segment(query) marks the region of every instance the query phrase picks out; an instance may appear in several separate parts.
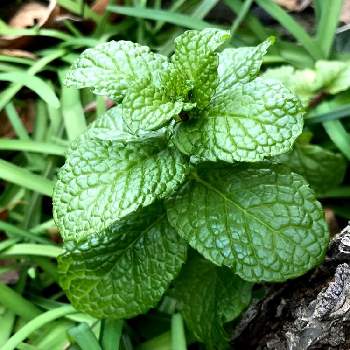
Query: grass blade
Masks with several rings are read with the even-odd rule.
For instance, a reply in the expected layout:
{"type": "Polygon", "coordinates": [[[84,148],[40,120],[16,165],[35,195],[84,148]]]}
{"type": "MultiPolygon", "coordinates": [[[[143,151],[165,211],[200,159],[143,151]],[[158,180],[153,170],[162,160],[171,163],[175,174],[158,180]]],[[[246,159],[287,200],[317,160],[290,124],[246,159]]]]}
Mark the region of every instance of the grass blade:
{"type": "Polygon", "coordinates": [[[60,247],[54,245],[42,244],[28,244],[22,243],[24,244],[16,244],[5,250],[0,253],[1,256],[21,256],[23,255],[28,256],[42,256],[51,258],[55,258],[64,252],[60,247]]]}
{"type": "Polygon", "coordinates": [[[120,346],[120,340],[122,335],[123,321],[121,320],[102,320],[101,328],[101,332],[100,336],[102,348],[104,350],[119,350],[120,346]]]}
{"type": "Polygon", "coordinates": [[[124,15],[133,17],[165,22],[174,24],[183,27],[193,29],[201,30],[209,27],[213,27],[213,25],[203,20],[186,15],[178,13],[155,9],[147,8],[136,7],[116,6],[108,6],[107,9],[111,12],[124,15]]]}
{"type": "Polygon", "coordinates": [[[230,32],[231,32],[231,37],[235,37],[234,36],[238,28],[248,13],[251,6],[253,2],[253,0],[245,0],[235,20],[232,25],[230,32]]]}
{"type": "MultiPolygon", "coordinates": [[[[28,70],[27,72],[29,75],[33,75],[37,73],[43,69],[47,64],[64,55],[67,52],[64,50],[56,50],[50,54],[45,56],[38,61],[33,64],[28,70]]],[[[8,104],[15,95],[23,86],[23,84],[13,84],[10,86],[0,94],[0,111],[8,104]]]]}
{"type": "Polygon", "coordinates": [[[41,176],[32,173],[26,169],[22,168],[4,160],[0,159],[0,178],[1,178],[7,181],[40,193],[47,196],[52,196],[54,184],[51,181],[41,176]]]}
{"type": "Polygon", "coordinates": [[[320,12],[320,18],[317,25],[317,30],[316,39],[319,45],[323,52],[324,58],[329,58],[331,50],[335,36],[336,29],[339,21],[340,13],[342,8],[343,0],[323,0],[319,2],[320,12]]]}
{"type": "Polygon", "coordinates": [[[0,220],[0,230],[8,232],[17,238],[22,239],[28,239],[28,240],[40,243],[46,244],[50,241],[42,237],[38,236],[33,233],[30,232],[11,224],[4,221],[0,220]]]}
{"type": "Polygon", "coordinates": [[[344,155],[349,161],[350,159],[350,136],[347,132],[342,124],[339,120],[331,120],[323,123],[324,128],[332,141],[344,155]]]}
{"type": "Polygon", "coordinates": [[[32,152],[55,155],[64,156],[66,151],[66,147],[52,143],[43,142],[27,140],[2,139],[0,140],[0,150],[8,150],[17,151],[32,152]]]}
{"type": "Polygon", "coordinates": [[[0,80],[20,84],[27,87],[32,90],[42,98],[46,103],[50,105],[54,108],[59,108],[60,103],[54,92],[48,84],[47,84],[41,79],[37,77],[26,72],[12,72],[8,73],[0,73],[0,80]]]}
{"type": "Polygon", "coordinates": [[[187,348],[185,335],[182,316],[179,314],[175,314],[172,316],[171,323],[171,345],[172,343],[171,349],[174,350],[186,350],[187,348]]]}
{"type": "Polygon", "coordinates": [[[88,350],[102,350],[94,334],[90,328],[86,323],[81,323],[81,324],[68,330],[68,333],[73,340],[79,345],[81,349],[88,350]]]}
{"type": "Polygon", "coordinates": [[[65,306],[48,311],[36,317],[29,322],[24,326],[10,338],[2,348],[2,350],[15,350],[16,346],[26,339],[28,336],[46,324],[54,320],[65,316],[77,312],[70,304],[69,306],[65,306]]]}
{"type": "Polygon", "coordinates": [[[289,32],[291,33],[310,54],[315,60],[323,59],[323,52],[316,43],[309,35],[290,15],[274,2],[270,0],[256,0],[256,3],[261,7],[274,18],[289,32]]]}
{"type": "Polygon", "coordinates": [[[16,314],[22,317],[26,320],[30,320],[37,316],[41,314],[41,311],[34,305],[11,288],[4,284],[0,282],[0,296],[1,304],[16,314]]]}
{"type": "Polygon", "coordinates": [[[9,119],[14,130],[16,134],[20,139],[25,140],[30,140],[27,130],[23,124],[12,102],[9,102],[6,107],[5,110],[7,114],[8,119],[9,119]]]}

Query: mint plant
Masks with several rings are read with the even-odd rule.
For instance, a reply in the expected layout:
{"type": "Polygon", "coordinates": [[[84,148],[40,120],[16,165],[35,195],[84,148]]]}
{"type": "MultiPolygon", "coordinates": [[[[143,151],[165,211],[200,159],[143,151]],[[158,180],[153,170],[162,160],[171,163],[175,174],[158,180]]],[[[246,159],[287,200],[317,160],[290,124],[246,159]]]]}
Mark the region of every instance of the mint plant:
{"type": "Polygon", "coordinates": [[[188,326],[195,338],[213,348],[225,348],[224,323],[235,319],[249,303],[253,282],[281,281],[301,275],[322,261],[328,242],[328,233],[322,209],[313,191],[301,175],[292,172],[280,155],[290,152],[303,127],[303,109],[298,98],[278,81],[258,76],[263,57],[273,42],[271,38],[256,47],[221,49],[230,36],[225,30],[206,29],[201,31],[189,30],[175,39],[175,52],[171,59],[152,52],[147,47],[124,41],[105,43],[83,52],[66,76],[65,85],[80,88],[90,88],[95,94],[108,96],[118,104],[96,120],[70,147],[65,164],[59,172],[54,194],[54,217],[63,238],[65,253],[58,258],[61,284],[75,308],[99,318],[129,318],[144,312],[157,305],[165,292],[176,299],[188,326]]]}

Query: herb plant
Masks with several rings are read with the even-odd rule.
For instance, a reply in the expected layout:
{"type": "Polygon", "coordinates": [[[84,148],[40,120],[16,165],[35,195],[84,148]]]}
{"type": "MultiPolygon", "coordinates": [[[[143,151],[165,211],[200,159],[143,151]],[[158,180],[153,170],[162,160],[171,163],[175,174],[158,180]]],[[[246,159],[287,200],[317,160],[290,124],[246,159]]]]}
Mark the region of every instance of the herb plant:
{"type": "Polygon", "coordinates": [[[265,53],[273,42],[271,37],[257,47],[221,49],[230,36],[225,30],[206,29],[201,31],[189,30],[175,39],[175,52],[171,59],[150,51],[148,47],[125,41],[104,43],[83,53],[66,75],[66,85],[81,88],[91,88],[95,94],[108,96],[118,104],[99,117],[71,146],[65,164],[59,172],[54,194],[54,217],[63,238],[65,253],[58,258],[61,285],[76,308],[99,318],[129,318],[145,312],[156,305],[166,292],[176,300],[186,322],[195,338],[213,348],[225,348],[224,322],[233,321],[250,302],[251,288],[254,282],[281,281],[301,275],[322,261],[328,242],[328,233],[322,209],[305,179],[291,170],[281,156],[291,150],[303,127],[303,108],[298,98],[278,81],[257,76],[265,53]]]}

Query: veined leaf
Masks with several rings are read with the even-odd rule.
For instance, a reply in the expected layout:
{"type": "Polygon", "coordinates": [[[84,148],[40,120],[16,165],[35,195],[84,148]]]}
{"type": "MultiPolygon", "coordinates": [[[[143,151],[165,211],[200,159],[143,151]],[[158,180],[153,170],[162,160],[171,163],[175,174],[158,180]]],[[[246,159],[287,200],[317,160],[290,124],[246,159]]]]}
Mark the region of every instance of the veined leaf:
{"type": "Polygon", "coordinates": [[[77,309],[90,314],[97,318],[111,318],[116,319],[129,318],[145,312],[157,303],[166,289],[178,273],[186,257],[186,245],[169,224],[161,205],[155,204],[138,211],[116,222],[102,233],[90,235],[79,243],[68,241],[65,245],[65,253],[58,258],[59,264],[60,282],[72,303],[77,309]]]}
{"type": "Polygon", "coordinates": [[[149,79],[155,84],[159,83],[159,77],[160,71],[167,68],[168,62],[167,57],[158,54],[152,53],[148,47],[126,41],[111,41],[111,42],[100,44],[94,48],[85,50],[66,75],[65,85],[79,88],[90,87],[95,94],[108,96],[113,99],[119,100],[125,96],[130,85],[136,80],[149,79]]]}
{"type": "Polygon", "coordinates": [[[193,85],[193,100],[199,109],[206,107],[209,103],[211,98],[215,91],[218,82],[217,69],[219,61],[217,51],[230,36],[229,32],[212,28],[208,28],[201,31],[191,30],[184,33],[175,39],[175,53],[173,57],[173,61],[176,67],[175,74],[181,76],[183,81],[190,81],[193,85]]]}
{"type": "Polygon", "coordinates": [[[219,55],[219,64],[218,68],[219,82],[216,94],[217,94],[231,88],[238,83],[246,83],[254,79],[259,73],[263,58],[267,52],[268,48],[273,44],[275,38],[271,37],[256,47],[244,47],[235,49],[231,48],[228,48],[222,51],[219,55]]]}
{"type": "Polygon", "coordinates": [[[198,175],[172,200],[168,204],[168,215],[170,222],[181,236],[188,241],[191,246],[217,265],[225,265],[231,267],[241,278],[251,281],[281,281],[301,275],[322,261],[327,247],[328,239],[328,231],[321,206],[303,178],[280,166],[274,166],[270,168],[264,165],[250,167],[230,167],[214,170],[207,169],[198,175]]]}
{"type": "Polygon", "coordinates": [[[85,133],[85,137],[94,139],[110,141],[115,141],[123,143],[138,142],[142,142],[148,138],[159,138],[164,136],[166,130],[164,128],[160,130],[144,132],[140,131],[137,135],[131,133],[129,128],[126,124],[123,119],[123,110],[122,105],[117,105],[119,106],[113,107],[106,112],[89,125],[88,131],[85,133]]]}
{"type": "Polygon", "coordinates": [[[159,129],[171,119],[180,113],[184,107],[184,103],[182,101],[170,100],[164,89],[154,86],[149,80],[144,80],[133,84],[133,87],[123,101],[123,117],[125,122],[135,134],[143,130],[147,131],[159,129]]]}
{"type": "Polygon", "coordinates": [[[227,267],[218,267],[201,257],[195,256],[187,262],[179,276],[175,281],[174,288],[171,293],[178,302],[181,312],[190,331],[198,341],[204,342],[209,349],[227,349],[228,336],[224,329],[224,323],[229,322],[237,318],[244,309],[249,305],[251,298],[251,292],[252,284],[241,279],[236,275],[227,267]]]}
{"type": "Polygon", "coordinates": [[[346,168],[346,162],[342,155],[330,151],[321,147],[314,145],[296,143],[292,152],[281,155],[273,159],[288,166],[293,171],[303,176],[308,182],[317,192],[321,193],[333,188],[340,184],[344,179],[346,168]]]}
{"type": "Polygon", "coordinates": [[[139,208],[150,204],[157,199],[171,195],[184,180],[188,169],[188,161],[174,148],[164,148],[166,142],[162,139],[155,143],[153,138],[142,143],[129,143],[125,144],[115,141],[87,140],[83,139],[73,143],[64,166],[60,170],[54,192],[54,217],[62,236],[66,240],[72,239],[80,240],[89,235],[103,230],[110,226],[113,222],[139,208]]]}
{"type": "Polygon", "coordinates": [[[263,160],[267,156],[277,155],[289,151],[295,140],[302,133],[303,123],[302,109],[299,100],[278,82],[258,78],[246,84],[237,84],[225,92],[214,97],[208,109],[204,111],[200,117],[178,126],[174,139],[175,144],[183,153],[196,156],[202,160],[216,161],[220,160],[229,162],[240,161],[254,162],[263,160]]]}

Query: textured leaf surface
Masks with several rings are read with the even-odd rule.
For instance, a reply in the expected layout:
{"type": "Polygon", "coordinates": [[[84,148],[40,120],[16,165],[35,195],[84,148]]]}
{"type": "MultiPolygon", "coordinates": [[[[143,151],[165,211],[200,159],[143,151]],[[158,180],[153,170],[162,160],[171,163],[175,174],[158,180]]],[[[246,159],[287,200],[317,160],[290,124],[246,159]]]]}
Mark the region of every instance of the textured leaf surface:
{"type": "Polygon", "coordinates": [[[132,131],[137,133],[143,130],[155,130],[160,128],[170,120],[181,112],[184,106],[183,102],[175,100],[171,101],[163,89],[152,85],[150,81],[144,80],[134,84],[132,89],[123,101],[123,118],[132,131]]]}
{"type": "Polygon", "coordinates": [[[187,262],[178,278],[175,282],[175,286],[172,294],[178,302],[182,314],[188,327],[198,341],[204,342],[209,349],[226,349],[228,337],[223,327],[224,323],[234,320],[250,303],[252,284],[242,280],[229,269],[225,267],[218,267],[203,258],[196,256],[187,262]]]}
{"type": "Polygon", "coordinates": [[[147,138],[159,138],[164,136],[165,132],[164,128],[160,130],[154,131],[144,132],[140,131],[137,135],[131,133],[129,128],[126,124],[123,119],[123,110],[121,105],[119,105],[110,109],[96,120],[90,124],[87,132],[85,136],[86,138],[90,138],[102,140],[108,140],[122,142],[143,142],[147,138]]]}
{"type": "Polygon", "coordinates": [[[185,187],[169,204],[168,216],[171,223],[180,235],[186,239],[190,245],[210,260],[219,265],[231,266],[241,278],[251,281],[280,281],[301,275],[319,263],[324,256],[328,241],[328,232],[321,206],[303,178],[280,166],[269,168],[262,165],[249,168],[239,167],[204,171],[185,187]]]}
{"type": "Polygon", "coordinates": [[[296,143],[296,144],[292,152],[275,157],[277,161],[285,164],[295,172],[303,176],[314,189],[318,192],[324,192],[340,184],[344,179],[346,168],[346,162],[341,154],[337,154],[318,146],[301,144],[296,143]]]}
{"type": "Polygon", "coordinates": [[[172,194],[183,181],[187,173],[188,163],[177,150],[170,148],[164,149],[165,143],[153,139],[140,143],[132,143],[124,144],[114,141],[103,141],[94,139],[75,142],[72,146],[65,164],[59,172],[54,194],[54,218],[64,239],[74,239],[79,240],[88,235],[105,229],[117,219],[125,216],[140,207],[149,205],[156,199],[162,198],[172,194]]]}
{"type": "Polygon", "coordinates": [[[173,57],[173,61],[176,67],[177,74],[181,76],[183,81],[189,81],[193,83],[193,96],[198,108],[204,108],[209,104],[210,100],[216,89],[218,81],[217,71],[218,65],[218,55],[216,52],[223,43],[230,38],[230,34],[226,31],[209,28],[201,31],[191,30],[184,33],[175,39],[175,53],[173,57]]]}
{"type": "Polygon", "coordinates": [[[66,76],[65,83],[67,86],[71,86],[79,88],[90,87],[95,94],[109,96],[110,98],[119,100],[126,95],[129,87],[136,79],[149,79],[156,83],[159,81],[159,72],[167,67],[167,58],[158,54],[152,53],[148,47],[126,41],[111,41],[111,42],[100,44],[94,48],[85,50],[83,53],[73,65],[66,76]]]}
{"type": "Polygon", "coordinates": [[[315,95],[315,85],[316,73],[311,69],[297,70],[291,66],[282,66],[277,68],[269,69],[263,74],[263,78],[274,79],[280,81],[281,83],[297,95],[302,102],[303,106],[307,106],[312,97],[315,95]]]}
{"type": "Polygon", "coordinates": [[[227,89],[231,88],[238,83],[246,83],[254,79],[259,73],[263,58],[267,52],[268,48],[273,44],[274,40],[272,37],[255,47],[244,47],[236,49],[229,48],[222,51],[219,55],[219,65],[218,67],[219,83],[216,93],[222,92],[227,89]]]}
{"type": "Polygon", "coordinates": [[[194,155],[203,160],[215,161],[220,160],[229,162],[240,161],[247,161],[251,162],[263,160],[266,156],[280,154],[290,150],[296,138],[302,131],[303,124],[302,109],[299,100],[278,82],[258,78],[246,84],[238,84],[223,94],[216,96],[212,101],[210,106],[198,119],[179,125],[173,141],[181,151],[190,155],[194,155]]]}
{"type": "Polygon", "coordinates": [[[114,224],[101,234],[93,234],[79,243],[71,241],[65,244],[65,253],[59,257],[59,265],[60,281],[73,305],[78,309],[99,318],[128,318],[145,312],[150,308],[155,306],[170,283],[180,270],[182,264],[186,257],[186,245],[167,222],[166,216],[159,205],[152,205],[138,211],[114,224]]]}

